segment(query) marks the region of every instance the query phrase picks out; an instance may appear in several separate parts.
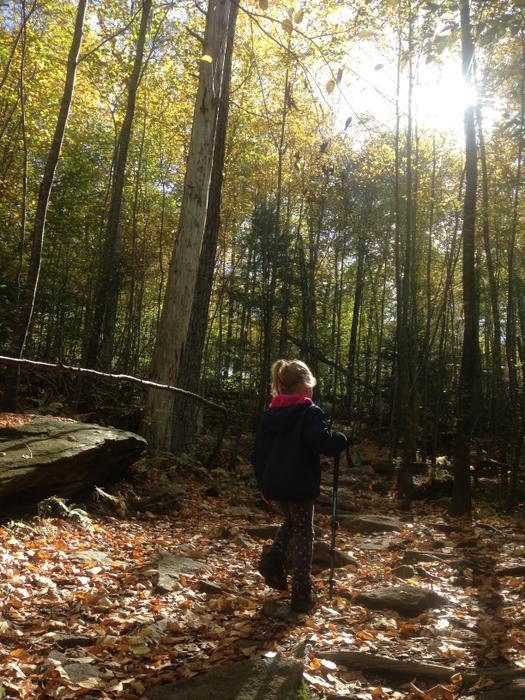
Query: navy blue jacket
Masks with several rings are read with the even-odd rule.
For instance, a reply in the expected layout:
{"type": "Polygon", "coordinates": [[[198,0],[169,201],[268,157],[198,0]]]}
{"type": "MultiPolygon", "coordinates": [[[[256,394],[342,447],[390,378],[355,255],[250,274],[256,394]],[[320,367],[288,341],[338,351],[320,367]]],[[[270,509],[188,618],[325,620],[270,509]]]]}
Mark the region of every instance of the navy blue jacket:
{"type": "Polygon", "coordinates": [[[330,432],[323,411],[316,404],[298,404],[279,408],[270,408],[265,410],[261,418],[252,455],[252,461],[259,487],[266,498],[279,501],[301,501],[313,499],[319,495],[321,477],[320,454],[333,456],[344,450],[348,440],[342,433],[330,432]]]}

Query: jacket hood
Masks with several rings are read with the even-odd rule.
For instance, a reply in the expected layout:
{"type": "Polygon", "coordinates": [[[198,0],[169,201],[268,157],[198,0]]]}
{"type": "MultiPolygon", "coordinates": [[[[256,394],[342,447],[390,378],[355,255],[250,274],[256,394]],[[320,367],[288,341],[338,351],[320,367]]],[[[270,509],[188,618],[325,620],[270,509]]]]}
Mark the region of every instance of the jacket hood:
{"type": "Polygon", "coordinates": [[[286,407],[292,405],[305,404],[309,404],[309,405],[313,403],[312,399],[304,395],[300,394],[276,394],[267,408],[279,408],[286,407]]]}
{"type": "Polygon", "coordinates": [[[274,432],[290,431],[303,414],[312,404],[311,402],[298,404],[293,404],[288,406],[277,408],[269,408],[264,411],[262,418],[262,427],[267,430],[274,432]]]}

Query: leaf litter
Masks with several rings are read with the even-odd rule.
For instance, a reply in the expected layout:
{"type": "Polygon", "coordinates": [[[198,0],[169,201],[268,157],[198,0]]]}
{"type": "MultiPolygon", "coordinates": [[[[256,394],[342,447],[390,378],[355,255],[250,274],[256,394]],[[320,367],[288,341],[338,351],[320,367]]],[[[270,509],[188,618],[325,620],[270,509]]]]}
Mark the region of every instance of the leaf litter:
{"type": "MultiPolygon", "coordinates": [[[[338,663],[317,657],[318,653],[342,648],[404,660],[444,664],[453,668],[525,668],[525,591],[522,578],[495,575],[498,565],[518,562],[525,549],[525,538],[518,522],[494,517],[477,522],[455,521],[445,536],[439,524],[451,521],[443,510],[425,503],[415,504],[403,530],[385,541],[385,548],[366,548],[371,539],[381,540],[382,535],[352,535],[340,528],[337,537],[337,549],[353,554],[360,566],[337,569],[335,595],[328,601],[327,571],[314,571],[321,602],[313,615],[290,622],[262,616],[261,608],[266,599],[287,599],[265,588],[256,568],[263,542],[247,533],[247,527],[279,522],[242,474],[222,475],[212,498],[204,495],[216,479],[212,471],[192,477],[184,473],[182,507],[171,515],[93,516],[88,530],[76,522],[59,518],[38,518],[30,523],[0,528],[0,660],[2,671],[0,698],[120,698],[140,700],[150,686],[193,677],[217,666],[278,653],[293,656],[302,644],[306,683],[319,697],[346,694],[361,698],[455,700],[460,694],[461,672],[448,683],[412,678],[408,684],[371,670],[350,670],[338,663]],[[393,573],[406,550],[441,551],[450,558],[424,562],[410,583],[433,590],[448,599],[445,606],[408,619],[390,610],[370,610],[353,602],[357,592],[406,583],[393,573]],[[207,569],[177,576],[171,593],[155,593],[153,561],[160,550],[205,562],[207,569]]],[[[353,497],[364,513],[397,514],[394,501],[369,489],[353,497]]],[[[316,513],[317,539],[330,541],[330,517],[316,513]]],[[[481,674],[477,690],[493,684],[481,674]]],[[[158,482],[163,476],[153,469],[148,478],[158,482]]]]}

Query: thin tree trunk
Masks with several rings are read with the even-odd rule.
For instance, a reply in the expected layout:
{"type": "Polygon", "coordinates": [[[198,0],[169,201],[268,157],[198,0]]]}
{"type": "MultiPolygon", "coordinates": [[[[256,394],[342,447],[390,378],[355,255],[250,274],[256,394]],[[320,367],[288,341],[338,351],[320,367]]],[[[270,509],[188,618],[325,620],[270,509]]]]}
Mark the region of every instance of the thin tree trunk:
{"type": "Polygon", "coordinates": [[[57,165],[62,145],[73,95],[79,53],[82,41],[84,21],[88,0],[79,0],[77,10],[73,37],[68,57],[65,82],[59,113],[50,149],[47,157],[38,197],[32,236],[32,245],[28,271],[22,303],[19,309],[14,337],[13,350],[19,358],[23,356],[31,325],[41,269],[42,251],[44,240],[47,211],[57,165]]]}
{"type": "MultiPolygon", "coordinates": [[[[364,272],[365,250],[364,232],[358,233],[357,250],[357,263],[353,310],[350,331],[350,338],[348,354],[348,368],[346,394],[346,409],[350,420],[352,420],[352,412],[354,408],[354,400],[355,388],[354,384],[357,348],[357,339],[363,295],[364,285],[364,272]]],[[[363,230],[367,229],[366,222],[363,230]]]]}
{"type": "Polygon", "coordinates": [[[28,169],[28,148],[26,128],[25,95],[24,75],[26,58],[26,42],[27,36],[26,27],[27,21],[26,4],[25,0],[22,0],[21,6],[22,12],[22,27],[21,50],[19,77],[19,90],[21,113],[21,132],[23,153],[22,176],[22,195],[20,221],[20,227],[18,265],[16,276],[16,298],[17,306],[20,302],[21,288],[21,282],[23,267],[23,261],[26,237],[27,209],[28,169]]]}
{"type": "Polygon", "coordinates": [[[396,456],[399,439],[401,418],[400,413],[400,391],[399,368],[400,350],[403,320],[401,240],[401,203],[400,180],[400,96],[401,74],[401,59],[402,45],[401,28],[399,28],[397,63],[396,98],[395,106],[396,110],[396,120],[394,149],[395,153],[394,176],[394,204],[395,208],[394,227],[395,233],[394,244],[396,302],[396,316],[395,351],[392,366],[392,384],[394,388],[390,420],[391,436],[391,456],[396,456]]]}
{"type": "Polygon", "coordinates": [[[133,321],[135,307],[135,303],[137,276],[137,262],[138,208],[142,170],[144,155],[144,148],[146,129],[147,111],[145,108],[143,119],[143,125],[138,157],[135,180],[131,220],[131,231],[132,235],[131,250],[131,274],[129,296],[127,307],[125,326],[125,343],[121,362],[122,362],[124,370],[128,371],[130,362],[133,355],[133,350],[137,330],[136,325],[133,321]]]}
{"type": "MultiPolygon", "coordinates": [[[[452,510],[457,515],[471,513],[470,451],[471,439],[475,423],[475,416],[480,370],[478,286],[478,279],[476,267],[476,206],[477,184],[477,151],[474,106],[469,106],[465,109],[464,118],[465,144],[465,194],[463,210],[462,242],[463,260],[462,269],[464,328],[457,415],[457,429],[452,510]]],[[[469,84],[472,80],[474,54],[474,46],[471,32],[469,0],[461,0],[461,39],[463,76],[469,84]]]]}
{"type": "Polygon", "coordinates": [[[490,424],[498,446],[502,441],[502,427],[501,423],[503,407],[503,402],[502,390],[503,386],[501,340],[501,326],[498,288],[492,252],[490,229],[490,222],[488,170],[484,136],[483,132],[481,107],[478,103],[476,110],[482,181],[482,222],[483,242],[485,251],[492,318],[492,343],[490,380],[490,424]]]}
{"type": "Polygon", "coordinates": [[[509,398],[510,428],[509,445],[511,473],[509,486],[508,503],[509,509],[515,504],[517,497],[518,476],[523,442],[524,424],[525,418],[523,414],[525,403],[523,396],[518,397],[518,375],[516,361],[517,342],[516,335],[516,296],[517,286],[516,253],[516,237],[518,228],[519,206],[524,137],[525,103],[525,42],[522,36],[522,60],[523,58],[521,89],[520,121],[519,140],[512,211],[512,220],[508,254],[508,291],[506,337],[506,350],[509,375],[509,398]]]}
{"type": "Polygon", "coordinates": [[[121,222],[123,203],[123,194],[126,176],[129,145],[131,140],[137,93],[141,76],[146,36],[152,8],[152,0],[143,0],[141,19],[132,71],[130,76],[126,107],[124,118],[118,139],[115,161],[111,197],[107,222],[103,264],[99,281],[89,348],[87,358],[88,366],[97,366],[98,364],[105,369],[110,369],[113,353],[114,336],[121,276],[122,237],[121,222]],[[102,345],[100,348],[100,338],[102,332],[102,345]]]}

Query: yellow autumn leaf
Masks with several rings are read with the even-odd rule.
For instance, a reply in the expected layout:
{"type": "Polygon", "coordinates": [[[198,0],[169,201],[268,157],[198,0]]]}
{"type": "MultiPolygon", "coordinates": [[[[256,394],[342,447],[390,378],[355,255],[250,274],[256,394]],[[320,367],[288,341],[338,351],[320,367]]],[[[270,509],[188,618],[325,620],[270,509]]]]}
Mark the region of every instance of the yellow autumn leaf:
{"type": "Polygon", "coordinates": [[[201,61],[207,62],[208,63],[212,63],[213,59],[212,56],[208,55],[209,54],[205,54],[201,57],[201,61]]]}
{"type": "Polygon", "coordinates": [[[298,24],[303,20],[304,16],[304,11],[301,9],[300,9],[296,11],[293,17],[294,22],[298,24]]]}

